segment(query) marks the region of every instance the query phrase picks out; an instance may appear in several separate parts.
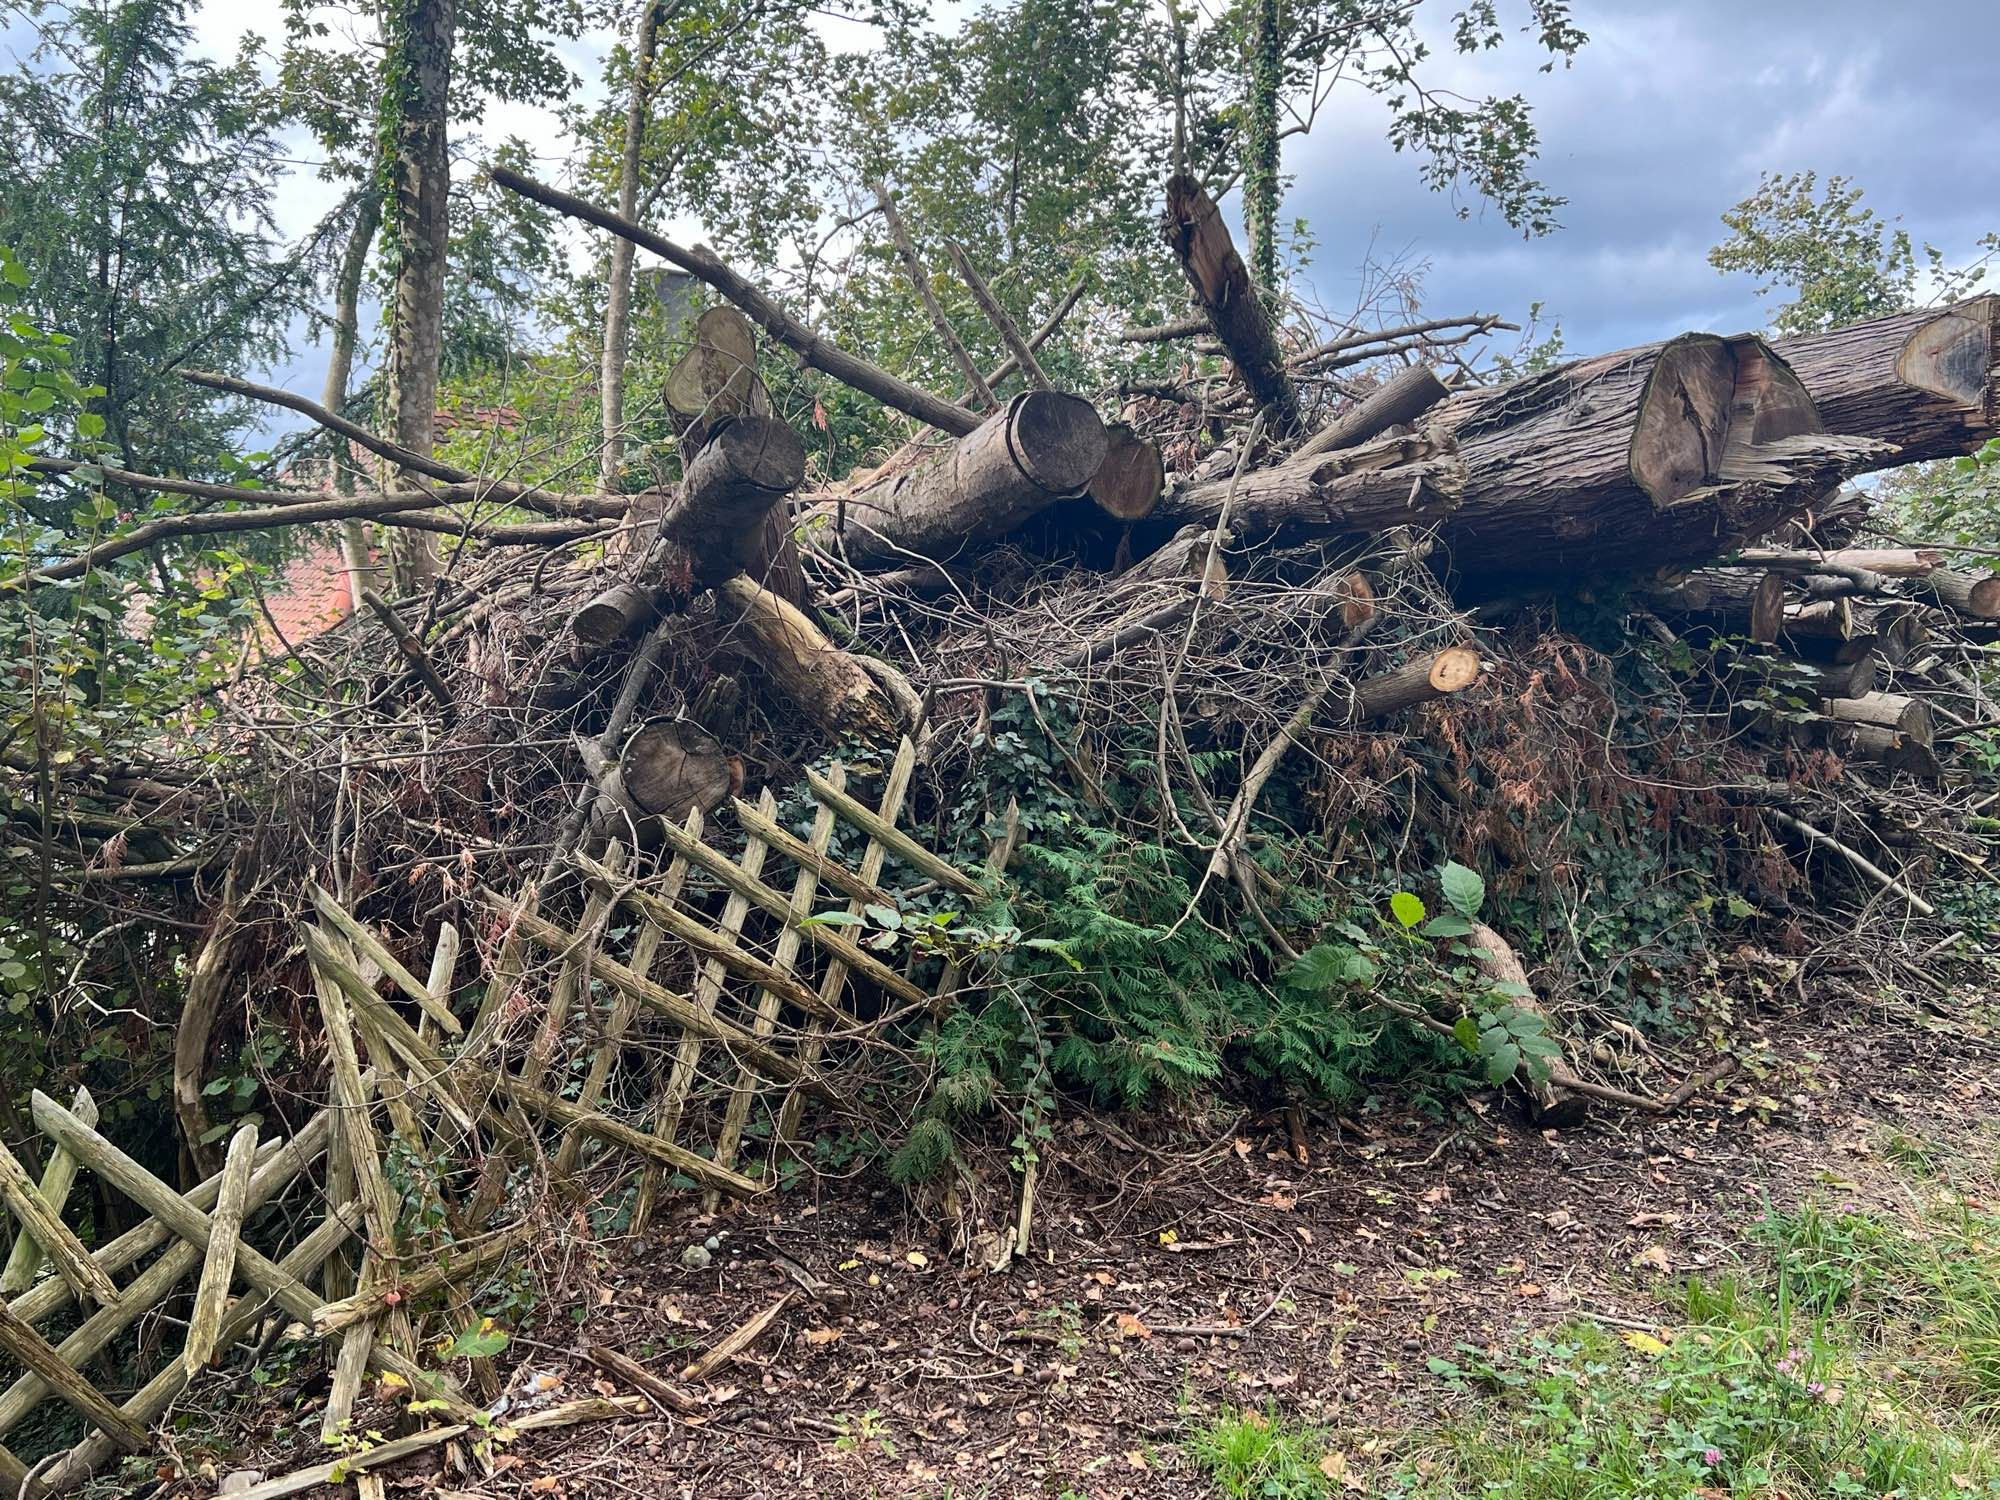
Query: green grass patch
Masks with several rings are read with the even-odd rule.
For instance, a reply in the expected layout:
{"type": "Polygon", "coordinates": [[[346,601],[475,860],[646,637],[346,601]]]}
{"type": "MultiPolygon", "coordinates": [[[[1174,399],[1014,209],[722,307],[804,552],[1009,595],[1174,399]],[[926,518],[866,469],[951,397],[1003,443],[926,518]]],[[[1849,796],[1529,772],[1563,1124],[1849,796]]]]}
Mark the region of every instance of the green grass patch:
{"type": "Polygon", "coordinates": [[[1463,1345],[1430,1367],[1455,1397],[1451,1416],[1392,1434],[1335,1434],[1296,1423],[1272,1409],[1216,1416],[1184,1441],[1185,1453],[1225,1497],[1331,1497],[1356,1490],[1394,1500],[1769,1500],[1867,1496],[1891,1500],[2000,1500],[2000,1213],[1947,1187],[1944,1153],[1925,1144],[1898,1158],[1913,1186],[1907,1210],[1882,1212],[1835,1201],[1767,1212],[1748,1228],[1742,1263],[1729,1273],[1683,1282],[1656,1335],[1578,1320],[1495,1349],[1463,1345]]]}
{"type": "Polygon", "coordinates": [[[1398,1436],[1392,1471],[1375,1475],[1374,1492],[1415,1500],[1506,1496],[1513,1500],[1656,1500],[1844,1496],[1931,1500],[2000,1494],[2000,1221],[1961,1197],[1942,1195],[1902,1216],[1824,1204],[1767,1213],[1749,1232],[1752,1253],[1736,1274],[1684,1283],[1677,1319],[1656,1336],[1577,1322],[1532,1337],[1503,1352],[1466,1347],[1431,1366],[1464,1401],[1455,1420],[1398,1436]]]}
{"type": "Polygon", "coordinates": [[[1248,1409],[1215,1417],[1184,1440],[1183,1449],[1195,1466],[1209,1475],[1217,1492],[1233,1500],[1264,1496],[1272,1500],[1314,1500],[1333,1493],[1332,1475],[1340,1473],[1343,1460],[1329,1452],[1321,1432],[1283,1417],[1273,1406],[1261,1412],[1248,1409]]]}

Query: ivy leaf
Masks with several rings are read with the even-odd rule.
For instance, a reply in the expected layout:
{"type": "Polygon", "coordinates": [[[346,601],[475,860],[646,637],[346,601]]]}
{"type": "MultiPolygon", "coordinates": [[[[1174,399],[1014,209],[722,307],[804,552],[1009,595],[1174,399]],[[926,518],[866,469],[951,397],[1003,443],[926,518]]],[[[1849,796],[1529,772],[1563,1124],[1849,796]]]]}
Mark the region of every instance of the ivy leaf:
{"type": "Polygon", "coordinates": [[[1408,891],[1397,891],[1390,899],[1391,913],[1401,926],[1406,929],[1413,928],[1424,921],[1427,914],[1425,906],[1420,898],[1408,891]]]}
{"type": "Polygon", "coordinates": [[[878,903],[871,903],[864,907],[865,915],[878,926],[889,931],[899,931],[903,925],[901,913],[895,909],[878,903]]]}
{"type": "Polygon", "coordinates": [[[1469,920],[1476,917],[1483,903],[1485,892],[1484,880],[1477,872],[1455,861],[1447,861],[1441,873],[1441,885],[1447,900],[1462,917],[1469,920]]]}

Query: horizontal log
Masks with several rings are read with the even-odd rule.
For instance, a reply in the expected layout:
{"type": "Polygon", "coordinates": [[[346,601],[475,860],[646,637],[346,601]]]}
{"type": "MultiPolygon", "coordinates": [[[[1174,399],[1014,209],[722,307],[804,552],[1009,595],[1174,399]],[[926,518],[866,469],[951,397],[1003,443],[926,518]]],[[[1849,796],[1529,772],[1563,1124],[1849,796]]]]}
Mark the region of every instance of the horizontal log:
{"type": "Polygon", "coordinates": [[[1354,447],[1399,425],[1411,423],[1449,396],[1449,390],[1430,368],[1418,364],[1396,375],[1309,438],[1298,451],[1302,457],[1354,447]]]}
{"type": "Polygon", "coordinates": [[[1885,440],[1897,450],[1869,463],[1871,469],[1971,453],[2000,430],[2000,296],[1982,295],[1947,309],[1897,314],[1824,332],[1779,339],[1773,346],[1805,385],[1828,431],[1885,440]]]}
{"type": "Polygon", "coordinates": [[[1420,656],[1392,671],[1366,679],[1355,686],[1352,721],[1363,722],[1386,717],[1463,690],[1478,682],[1481,671],[1481,658],[1475,648],[1453,647],[1420,656]]]}
{"type": "Polygon", "coordinates": [[[1889,729],[1917,744],[1928,747],[1933,743],[1932,717],[1928,706],[1919,698],[1875,691],[1855,698],[1836,698],[1826,703],[1825,712],[1830,718],[1840,721],[1877,726],[1889,729]]]}
{"type": "Polygon", "coordinates": [[[815,515],[844,514],[848,525],[842,541],[850,558],[863,561],[910,554],[949,559],[971,542],[1000,536],[1064,497],[1082,493],[1103,466],[1109,446],[1104,424],[1087,401],[1055,391],[1037,390],[1019,394],[953,445],[906,468],[815,507],[815,515]]]}

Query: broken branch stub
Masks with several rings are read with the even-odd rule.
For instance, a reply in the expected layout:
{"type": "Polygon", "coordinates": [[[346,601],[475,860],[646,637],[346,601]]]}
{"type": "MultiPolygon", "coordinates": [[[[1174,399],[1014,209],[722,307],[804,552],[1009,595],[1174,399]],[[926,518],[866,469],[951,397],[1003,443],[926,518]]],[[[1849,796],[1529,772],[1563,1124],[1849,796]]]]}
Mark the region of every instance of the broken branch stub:
{"type": "Polygon", "coordinates": [[[1284,362],[1269,314],[1263,306],[1216,203],[1197,178],[1181,172],[1168,180],[1162,230],[1165,240],[1180,261],[1196,297],[1254,401],[1270,412],[1274,431],[1280,438],[1294,434],[1302,423],[1298,395],[1284,362]]]}

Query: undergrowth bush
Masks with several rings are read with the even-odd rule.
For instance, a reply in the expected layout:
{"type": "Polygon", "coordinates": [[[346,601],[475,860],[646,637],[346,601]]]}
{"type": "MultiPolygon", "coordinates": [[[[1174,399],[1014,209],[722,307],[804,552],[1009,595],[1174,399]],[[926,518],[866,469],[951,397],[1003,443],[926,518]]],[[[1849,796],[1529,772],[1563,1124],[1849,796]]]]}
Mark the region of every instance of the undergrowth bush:
{"type": "Polygon", "coordinates": [[[978,981],[916,1044],[931,1086],[890,1166],[899,1181],[927,1179],[951,1160],[955,1130],[1001,1104],[1019,1119],[1014,1148],[1025,1157],[1045,1138],[1059,1095],[1120,1107],[1246,1084],[1266,1099],[1360,1106],[1391,1081],[1440,1099],[1480,1078],[1501,1083],[1519,1067],[1541,1077],[1551,1048],[1538,1020],[1481,976],[1465,937],[1485,890],[1475,871],[1448,863],[1436,918],[1392,876],[1335,887],[1310,876],[1317,863],[1299,835],[1263,834],[1252,857],[1271,874],[1265,909],[1279,932],[1321,938],[1294,964],[1206,873],[1206,849],[1137,830],[1160,826],[1159,782],[1146,768],[1147,729],[1134,731],[1126,773],[1078,787],[1071,752],[1050,738],[1064,732],[1059,701],[1043,696],[1037,706],[1018,699],[995,710],[981,789],[949,815],[963,863],[999,834],[989,810],[1015,802],[1019,829],[1007,880],[996,899],[967,913],[939,913],[943,943],[976,952],[978,981]],[[1445,1035],[1373,1003],[1385,994],[1459,1032],[1445,1035]]]}

